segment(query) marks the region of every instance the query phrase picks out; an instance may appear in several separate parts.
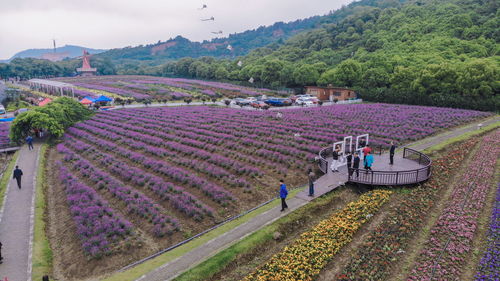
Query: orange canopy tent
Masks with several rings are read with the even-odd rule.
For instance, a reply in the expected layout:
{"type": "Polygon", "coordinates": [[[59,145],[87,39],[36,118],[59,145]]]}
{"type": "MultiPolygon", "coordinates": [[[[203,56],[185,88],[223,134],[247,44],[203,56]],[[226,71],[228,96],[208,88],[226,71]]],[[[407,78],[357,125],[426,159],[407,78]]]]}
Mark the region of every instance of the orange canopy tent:
{"type": "Polygon", "coordinates": [[[51,102],[52,100],[50,98],[46,98],[37,105],[40,106],[44,106],[51,102]]]}
{"type": "Polygon", "coordinates": [[[94,103],[90,100],[85,98],[81,100],[80,103],[86,105],[88,105],[94,103]]]}

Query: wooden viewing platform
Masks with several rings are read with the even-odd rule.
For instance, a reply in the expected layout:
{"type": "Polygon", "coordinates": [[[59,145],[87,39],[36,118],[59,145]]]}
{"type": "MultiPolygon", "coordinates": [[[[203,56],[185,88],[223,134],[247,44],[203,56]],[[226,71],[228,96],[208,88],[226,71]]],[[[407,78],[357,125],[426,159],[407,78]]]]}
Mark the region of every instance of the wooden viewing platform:
{"type": "Polygon", "coordinates": [[[333,149],[330,147],[322,150],[319,154],[318,165],[320,169],[325,175],[323,180],[334,182],[347,182],[371,185],[385,186],[406,185],[419,183],[427,180],[431,175],[431,170],[432,160],[426,155],[413,149],[404,147],[403,152],[396,153],[394,157],[394,165],[389,164],[389,154],[373,154],[374,158],[374,163],[372,167],[372,171],[363,170],[362,158],[360,164],[359,177],[352,167],[349,172],[345,164],[339,168],[340,172],[331,172],[329,165],[332,160],[331,154],[333,149]]]}

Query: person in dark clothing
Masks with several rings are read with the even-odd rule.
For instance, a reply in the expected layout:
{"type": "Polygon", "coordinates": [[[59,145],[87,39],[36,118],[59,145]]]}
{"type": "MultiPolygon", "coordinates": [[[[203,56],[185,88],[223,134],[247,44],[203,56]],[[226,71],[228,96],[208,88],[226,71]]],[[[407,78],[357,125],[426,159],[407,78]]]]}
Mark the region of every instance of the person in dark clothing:
{"type": "Polygon", "coordinates": [[[17,183],[19,189],[21,189],[21,178],[23,174],[22,170],[21,170],[17,165],[16,168],[13,173],[13,179],[16,179],[17,183]]]}
{"type": "Polygon", "coordinates": [[[393,141],[391,141],[390,154],[390,165],[393,165],[394,161],[394,157],[396,146],[393,141]]]}
{"type": "Polygon", "coordinates": [[[352,161],[353,157],[351,153],[349,152],[347,152],[346,155],[347,167],[349,175],[351,174],[351,171],[349,170],[352,166],[352,161]]]}
{"type": "Polygon", "coordinates": [[[347,168],[351,168],[352,167],[352,163],[353,155],[349,152],[346,153],[347,168]]]}
{"type": "Polygon", "coordinates": [[[340,150],[338,147],[333,151],[332,158],[333,158],[332,163],[330,169],[331,167],[332,172],[340,172],[338,171],[339,161],[339,154],[340,150]]]}
{"type": "Polygon", "coordinates": [[[288,194],[288,192],[283,180],[280,180],[280,195],[282,206],[281,212],[282,211],[283,211],[288,208],[288,207],[285,200],[288,194]]]}
{"type": "Polygon", "coordinates": [[[29,136],[26,138],[27,145],[28,143],[29,150],[32,150],[33,148],[33,137],[29,136]]]}
{"type": "Polygon", "coordinates": [[[307,196],[314,196],[314,179],[315,175],[311,168],[309,168],[308,172],[309,188],[309,195],[307,196]]]}
{"type": "Polygon", "coordinates": [[[2,246],[3,246],[1,242],[0,243],[0,264],[4,263],[3,262],[3,258],[1,252],[2,246]]]}
{"type": "Polygon", "coordinates": [[[354,153],[353,164],[353,168],[356,172],[356,176],[359,177],[359,169],[360,159],[358,153],[356,153],[358,152],[354,153]]]}

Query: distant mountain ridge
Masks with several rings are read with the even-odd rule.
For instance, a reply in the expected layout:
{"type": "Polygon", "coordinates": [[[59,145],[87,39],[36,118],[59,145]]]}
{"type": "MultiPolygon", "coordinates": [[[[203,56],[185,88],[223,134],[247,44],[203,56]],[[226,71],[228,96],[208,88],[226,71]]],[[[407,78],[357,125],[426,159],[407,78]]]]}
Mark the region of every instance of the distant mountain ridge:
{"type": "Polygon", "coordinates": [[[5,60],[0,60],[0,62],[9,62],[16,58],[28,58],[47,59],[53,61],[58,61],[67,58],[73,58],[81,56],[83,49],[87,50],[90,54],[97,54],[103,52],[107,50],[101,49],[95,49],[78,46],[72,45],[64,45],[66,46],[56,48],[56,52],[54,54],[54,49],[49,48],[45,49],[28,49],[17,53],[9,59],[5,60]]]}
{"type": "Polygon", "coordinates": [[[192,41],[179,35],[166,41],[159,41],[155,44],[141,45],[133,47],[118,48],[107,51],[98,55],[98,57],[110,59],[115,63],[119,64],[124,62],[137,61],[152,62],[152,64],[158,64],[169,60],[173,60],[185,57],[190,57],[195,58],[204,56],[219,57],[225,57],[229,58],[244,55],[256,48],[265,46],[273,43],[277,43],[281,44],[294,35],[303,31],[312,29],[319,26],[322,16],[313,16],[308,18],[289,22],[277,22],[269,26],[261,26],[255,29],[232,34],[222,38],[216,38],[199,42],[192,41]]]}

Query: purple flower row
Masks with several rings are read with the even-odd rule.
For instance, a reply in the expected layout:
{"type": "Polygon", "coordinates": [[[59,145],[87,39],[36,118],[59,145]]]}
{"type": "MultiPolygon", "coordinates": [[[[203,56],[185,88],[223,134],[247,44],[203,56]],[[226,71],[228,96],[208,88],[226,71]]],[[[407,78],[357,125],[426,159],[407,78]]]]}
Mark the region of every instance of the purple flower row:
{"type": "MultiPolygon", "coordinates": [[[[129,213],[134,214],[149,221],[153,226],[153,234],[159,237],[166,235],[170,235],[179,230],[179,225],[176,219],[169,216],[165,215],[166,211],[147,196],[125,185],[121,182],[115,179],[105,172],[96,167],[91,163],[69,149],[63,144],[58,144],[58,151],[65,154],[64,161],[71,161],[74,169],[78,170],[82,177],[88,178],[94,185],[101,189],[105,189],[115,197],[122,201],[129,213]]],[[[72,148],[78,147],[78,150],[85,151],[86,144],[66,137],[67,143],[72,148]]]]}
{"type": "MultiPolygon", "coordinates": [[[[213,216],[213,210],[193,195],[186,191],[181,187],[177,186],[158,177],[148,173],[142,170],[125,165],[122,162],[111,155],[106,155],[106,161],[115,165],[106,168],[125,179],[130,180],[140,186],[145,186],[158,195],[164,200],[168,200],[171,205],[176,209],[197,220],[202,220],[204,216],[213,216]]],[[[94,157],[99,157],[96,153],[101,149],[117,152],[121,156],[132,159],[138,159],[142,157],[139,154],[125,149],[113,143],[98,139],[86,132],[75,128],[71,128],[67,131],[70,135],[90,141],[93,145],[81,146],[87,149],[82,154],[86,153],[94,157]]]]}
{"type": "MultiPolygon", "coordinates": [[[[151,159],[139,158],[135,161],[147,166],[154,167],[153,171],[155,171],[171,178],[172,179],[202,190],[204,194],[211,198],[217,202],[225,205],[234,199],[231,193],[219,186],[197,176],[181,168],[170,166],[167,162],[151,159]]],[[[121,143],[127,143],[135,140],[135,143],[140,145],[131,145],[132,147],[141,148],[147,148],[144,143],[139,142],[140,139],[154,144],[154,137],[138,133],[130,132],[128,133],[130,137],[120,136],[110,131],[97,128],[83,123],[75,125],[75,128],[79,128],[98,135],[115,141],[120,140],[121,143]]],[[[171,153],[160,148],[153,147],[153,150],[145,150],[148,152],[156,156],[165,156],[164,152],[171,153]]],[[[110,147],[116,144],[110,143],[110,147]]]]}
{"type": "Polygon", "coordinates": [[[0,122],[0,148],[2,148],[10,146],[9,132],[10,124],[9,122],[0,122]]]}
{"type": "Polygon", "coordinates": [[[68,169],[60,164],[59,175],[59,179],[64,186],[70,210],[76,225],[78,235],[82,243],[82,247],[87,254],[94,258],[98,258],[104,255],[111,253],[113,245],[128,239],[133,235],[132,230],[132,224],[123,218],[110,208],[108,202],[99,196],[95,190],[82,183],[70,173],[68,169]]]}
{"type": "MultiPolygon", "coordinates": [[[[259,169],[239,162],[239,161],[218,155],[213,153],[209,153],[204,150],[215,152],[219,150],[217,146],[206,144],[211,140],[206,136],[202,136],[188,132],[179,132],[175,134],[168,133],[172,130],[166,129],[162,126],[154,124],[148,126],[146,121],[142,122],[143,126],[136,126],[132,124],[116,122],[103,116],[101,120],[88,120],[86,124],[117,133],[124,136],[138,136],[133,139],[138,139],[153,145],[165,147],[177,152],[180,152],[186,155],[193,155],[198,159],[202,159],[212,164],[220,166],[221,168],[234,170],[238,175],[246,174],[253,176],[261,176],[264,174],[259,169]],[[207,142],[198,141],[194,139],[203,139],[207,142]],[[169,140],[177,142],[165,142],[165,140],[169,140]],[[200,148],[195,149],[191,147],[200,148]]],[[[169,156],[175,157],[174,161],[179,158],[177,154],[173,153],[169,156]]],[[[216,143],[221,144],[220,138],[216,143]]],[[[181,162],[181,166],[186,164],[181,162]]]]}
{"type": "Polygon", "coordinates": [[[491,186],[490,181],[494,176],[497,159],[500,154],[500,130],[484,137],[478,151],[468,165],[459,183],[454,188],[445,208],[433,227],[428,240],[420,254],[408,280],[449,280],[455,280],[459,278],[466,263],[476,231],[479,216],[484,206],[486,195],[491,186]]]}
{"type": "Polygon", "coordinates": [[[480,261],[478,271],[474,278],[478,281],[500,280],[500,184],[497,185],[496,200],[493,207],[490,225],[489,230],[487,236],[487,247],[480,261]]]}

